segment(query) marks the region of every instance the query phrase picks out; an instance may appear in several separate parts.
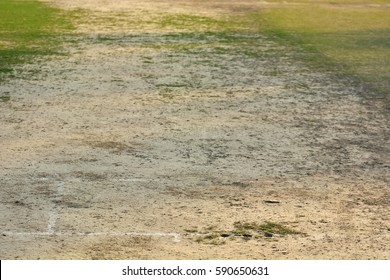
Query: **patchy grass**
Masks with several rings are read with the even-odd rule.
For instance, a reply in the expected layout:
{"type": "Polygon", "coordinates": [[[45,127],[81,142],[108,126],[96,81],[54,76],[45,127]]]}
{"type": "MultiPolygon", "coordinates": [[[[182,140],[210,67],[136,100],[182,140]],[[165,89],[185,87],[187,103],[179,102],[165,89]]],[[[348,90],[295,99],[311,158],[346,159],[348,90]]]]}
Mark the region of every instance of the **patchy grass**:
{"type": "Polygon", "coordinates": [[[256,230],[258,226],[254,223],[249,223],[238,222],[234,223],[235,230],[232,233],[237,236],[241,236],[246,237],[252,236],[253,233],[252,232],[256,230]]]}
{"type": "Polygon", "coordinates": [[[13,68],[15,64],[28,62],[34,57],[53,54],[58,52],[60,44],[60,35],[66,30],[70,29],[71,25],[65,20],[60,10],[48,6],[35,0],[18,1],[14,0],[0,0],[0,81],[13,72],[13,68]]]}
{"type": "MultiPolygon", "coordinates": [[[[123,25],[135,30],[140,27],[152,27],[159,30],[159,36],[142,34],[132,34],[135,43],[138,35],[143,40],[137,40],[145,47],[178,52],[197,53],[205,53],[205,55],[234,55],[259,59],[276,58],[282,54],[277,51],[266,53],[259,43],[259,39],[266,37],[276,40],[288,49],[284,51],[294,51],[296,58],[305,61],[316,70],[329,72],[336,76],[347,77],[361,85],[365,85],[369,92],[390,92],[390,8],[385,6],[379,7],[371,4],[384,4],[390,1],[378,0],[367,1],[355,0],[329,1],[303,0],[301,1],[287,1],[299,3],[296,5],[269,5],[258,11],[253,10],[244,15],[226,15],[222,18],[216,18],[186,14],[168,14],[147,18],[140,22],[122,16],[116,24],[123,25]]],[[[279,71],[271,69],[264,74],[271,76],[281,75],[279,71]]],[[[153,63],[146,59],[144,63],[153,63]]],[[[105,38],[110,41],[114,38],[105,38]]]]}
{"type": "Polygon", "coordinates": [[[211,245],[222,245],[226,244],[226,241],[223,239],[221,239],[219,234],[214,233],[210,233],[203,236],[199,236],[194,240],[198,243],[201,243],[211,245]]]}
{"type": "Polygon", "coordinates": [[[317,69],[325,70],[355,78],[355,80],[368,86],[371,90],[390,93],[390,8],[372,6],[361,4],[389,3],[389,1],[344,1],[333,4],[323,4],[327,1],[297,1],[306,3],[303,5],[289,5],[270,8],[265,13],[255,15],[258,19],[260,28],[283,43],[300,47],[299,58],[304,60],[317,69]],[[362,5],[342,5],[353,3],[362,5]]]}
{"type": "Polygon", "coordinates": [[[187,233],[197,235],[194,239],[195,242],[200,243],[212,245],[221,245],[226,244],[227,241],[231,240],[235,240],[239,238],[245,241],[254,240],[258,240],[262,238],[277,237],[282,237],[288,235],[304,235],[303,233],[294,229],[288,227],[279,223],[268,221],[260,224],[255,222],[242,222],[241,221],[233,223],[234,229],[231,231],[219,231],[212,227],[206,228],[206,230],[200,232],[196,230],[186,231],[187,233]]]}
{"type": "Polygon", "coordinates": [[[295,230],[278,223],[267,221],[261,224],[259,224],[254,222],[250,223],[245,222],[236,222],[234,225],[235,229],[234,234],[239,235],[245,237],[250,237],[254,236],[255,237],[259,234],[264,235],[262,236],[270,237],[274,235],[283,236],[287,235],[302,234],[301,232],[295,230]]]}
{"type": "Polygon", "coordinates": [[[10,101],[10,96],[0,96],[0,102],[6,102],[10,101]]]}
{"type": "Polygon", "coordinates": [[[267,236],[275,234],[284,236],[285,235],[290,235],[301,234],[301,232],[295,230],[274,222],[266,221],[266,222],[258,226],[257,229],[258,231],[262,232],[267,236]]]}
{"type": "MultiPolygon", "coordinates": [[[[130,30],[141,30],[149,27],[160,30],[158,34],[141,34],[133,33],[128,35],[102,34],[96,38],[97,43],[115,44],[130,40],[145,47],[185,53],[201,53],[210,58],[216,55],[232,55],[259,59],[276,58],[281,55],[280,51],[265,51],[258,41],[265,37],[277,40],[281,45],[289,47],[286,51],[295,50],[296,57],[305,61],[315,69],[324,70],[341,77],[351,77],[360,84],[368,86],[369,91],[390,93],[390,8],[371,6],[365,4],[390,3],[384,0],[372,1],[348,0],[337,1],[301,0],[299,5],[285,5],[267,6],[259,11],[251,11],[244,15],[226,15],[222,18],[216,18],[186,14],[165,14],[147,17],[139,21],[124,14],[96,15],[86,11],[73,11],[72,18],[79,21],[95,22],[106,27],[122,25],[130,30]]],[[[27,62],[33,57],[52,54],[59,50],[61,35],[71,27],[63,12],[35,0],[18,1],[14,0],[1,0],[0,6],[0,79],[14,75],[14,64],[27,62]]],[[[262,74],[272,76],[283,74],[276,68],[270,68],[262,74]]],[[[143,63],[150,64],[154,62],[146,57],[143,63]]],[[[167,88],[177,88],[183,86],[172,84],[167,88]]]]}

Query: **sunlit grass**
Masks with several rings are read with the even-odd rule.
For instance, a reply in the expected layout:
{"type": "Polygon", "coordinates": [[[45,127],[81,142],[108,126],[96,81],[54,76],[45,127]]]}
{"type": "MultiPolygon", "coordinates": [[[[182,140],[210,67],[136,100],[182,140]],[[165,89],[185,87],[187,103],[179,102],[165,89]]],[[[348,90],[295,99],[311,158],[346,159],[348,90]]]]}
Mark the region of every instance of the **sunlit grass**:
{"type": "MultiPolygon", "coordinates": [[[[340,74],[347,74],[368,85],[373,89],[389,93],[390,83],[390,7],[350,6],[314,5],[275,7],[268,9],[266,13],[259,16],[261,20],[261,28],[265,28],[269,33],[287,43],[299,46],[304,51],[303,58],[318,68],[325,68],[340,71],[340,74]]],[[[362,1],[339,1],[338,3],[357,2],[362,3],[362,1]]],[[[371,3],[390,2],[390,1],[366,1],[371,3]]],[[[320,2],[318,1],[304,1],[308,2],[320,2]]]]}
{"type": "Polygon", "coordinates": [[[37,1],[33,0],[24,1],[8,0],[0,0],[0,81],[6,75],[12,75],[14,65],[28,61],[33,57],[44,55],[52,54],[57,51],[60,44],[60,40],[59,35],[71,27],[58,9],[52,8],[37,1]]]}

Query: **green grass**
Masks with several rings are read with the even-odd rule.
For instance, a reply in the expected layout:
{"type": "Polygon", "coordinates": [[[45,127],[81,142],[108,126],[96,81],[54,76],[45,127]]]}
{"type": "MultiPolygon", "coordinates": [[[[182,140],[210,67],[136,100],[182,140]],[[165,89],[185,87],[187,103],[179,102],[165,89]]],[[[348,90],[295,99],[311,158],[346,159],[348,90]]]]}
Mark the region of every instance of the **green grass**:
{"type": "Polygon", "coordinates": [[[281,236],[286,235],[301,234],[301,232],[295,230],[274,222],[267,221],[257,227],[259,231],[264,233],[265,234],[272,234],[283,235],[281,236]]]}
{"type": "MultiPolygon", "coordinates": [[[[338,74],[353,77],[358,82],[366,85],[375,92],[381,92],[390,93],[390,8],[362,5],[358,6],[352,5],[326,5],[324,1],[299,1],[307,4],[300,6],[284,6],[267,9],[265,13],[255,15],[258,20],[260,29],[266,32],[283,43],[298,47],[300,51],[300,58],[307,62],[315,68],[331,71],[338,74]],[[323,4],[318,6],[318,2],[323,4]]],[[[345,1],[337,1],[337,4],[364,3],[390,3],[390,1],[345,1]]]]}
{"type": "Polygon", "coordinates": [[[246,222],[238,221],[233,224],[234,228],[232,231],[221,231],[215,230],[215,227],[211,226],[200,232],[196,229],[192,230],[185,230],[189,233],[198,235],[193,240],[198,243],[202,243],[210,245],[221,245],[226,244],[227,241],[232,240],[236,240],[236,238],[240,238],[245,241],[254,240],[262,238],[277,237],[283,237],[289,235],[306,235],[303,233],[298,231],[281,224],[269,221],[266,221],[260,224],[256,222],[246,222]]]}
{"type": "Polygon", "coordinates": [[[28,62],[34,57],[53,54],[58,52],[60,45],[60,35],[71,28],[70,23],[66,21],[61,11],[34,0],[19,1],[15,0],[0,0],[0,81],[6,76],[12,74],[13,68],[16,64],[28,62]]]}
{"type": "Polygon", "coordinates": [[[253,222],[250,223],[246,222],[238,222],[234,223],[235,231],[234,229],[234,234],[244,236],[251,236],[260,233],[266,236],[278,235],[281,236],[289,235],[302,234],[301,232],[295,230],[278,223],[267,221],[261,224],[260,224],[253,222]]]}
{"type": "Polygon", "coordinates": [[[2,96],[0,96],[0,102],[6,102],[10,101],[10,96],[6,95],[2,96]]]}

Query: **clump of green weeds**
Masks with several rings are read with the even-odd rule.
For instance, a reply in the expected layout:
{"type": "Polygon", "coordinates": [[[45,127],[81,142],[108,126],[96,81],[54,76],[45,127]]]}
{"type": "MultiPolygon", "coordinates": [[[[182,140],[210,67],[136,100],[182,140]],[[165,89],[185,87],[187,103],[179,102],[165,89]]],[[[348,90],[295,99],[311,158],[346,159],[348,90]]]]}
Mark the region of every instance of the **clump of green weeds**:
{"type": "Polygon", "coordinates": [[[287,227],[279,223],[269,221],[265,221],[264,223],[259,224],[255,222],[238,222],[234,223],[235,230],[232,232],[236,235],[244,237],[243,238],[253,237],[266,236],[264,237],[281,236],[299,234],[303,234],[296,230],[287,227]]]}
{"type": "Polygon", "coordinates": [[[266,221],[260,224],[256,222],[246,222],[238,221],[233,224],[234,228],[232,231],[218,231],[213,227],[209,227],[204,231],[200,232],[194,229],[186,232],[196,235],[195,241],[199,243],[209,244],[214,245],[220,245],[225,244],[227,240],[235,240],[239,238],[246,241],[254,239],[256,240],[265,237],[267,238],[272,237],[282,237],[288,235],[298,235],[303,233],[276,222],[266,221]]]}
{"type": "Polygon", "coordinates": [[[212,245],[222,245],[226,244],[226,241],[222,239],[221,238],[219,234],[215,233],[210,233],[203,236],[198,236],[195,240],[196,242],[201,243],[212,245]]]}
{"type": "Polygon", "coordinates": [[[261,224],[257,227],[257,231],[263,233],[267,236],[272,235],[281,235],[279,236],[290,235],[300,234],[302,233],[298,231],[287,227],[281,224],[273,222],[267,221],[261,224]]]}
{"type": "Polygon", "coordinates": [[[10,101],[10,96],[0,96],[0,102],[6,102],[10,101]]]}

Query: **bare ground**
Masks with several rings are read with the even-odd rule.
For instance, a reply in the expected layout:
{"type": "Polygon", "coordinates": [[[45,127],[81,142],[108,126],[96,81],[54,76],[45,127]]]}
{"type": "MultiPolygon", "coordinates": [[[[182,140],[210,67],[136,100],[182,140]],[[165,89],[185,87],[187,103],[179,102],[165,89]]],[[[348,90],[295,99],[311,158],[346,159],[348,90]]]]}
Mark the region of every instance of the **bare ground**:
{"type": "Polygon", "coordinates": [[[168,36],[176,30],[161,30],[150,20],[154,15],[175,14],[194,14],[219,18],[228,13],[242,13],[268,5],[258,1],[141,1],[72,1],[52,0],[48,2],[66,9],[84,8],[90,17],[79,19],[74,36],[66,44],[68,55],[20,67],[20,77],[0,85],[0,91],[11,95],[11,102],[0,102],[0,187],[0,259],[390,259],[389,112],[384,100],[332,75],[316,72],[293,59],[289,49],[262,35],[255,34],[258,44],[253,50],[266,56],[252,56],[236,51],[215,51],[207,37],[204,45],[191,38],[168,36]],[[268,234],[249,230],[244,234],[237,232],[237,223],[263,223],[268,220],[299,232],[295,234],[268,234]],[[198,45],[190,50],[165,47],[171,44],[198,45]],[[127,22],[130,17],[147,23],[138,29],[127,22]]]}

